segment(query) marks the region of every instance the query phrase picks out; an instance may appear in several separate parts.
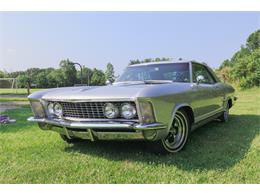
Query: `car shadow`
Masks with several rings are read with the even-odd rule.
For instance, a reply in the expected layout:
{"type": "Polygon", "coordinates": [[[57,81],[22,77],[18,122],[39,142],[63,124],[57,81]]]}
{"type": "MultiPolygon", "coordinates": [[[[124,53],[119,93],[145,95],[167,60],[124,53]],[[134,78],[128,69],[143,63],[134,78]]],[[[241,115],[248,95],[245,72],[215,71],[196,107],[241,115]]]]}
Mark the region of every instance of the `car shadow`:
{"type": "Polygon", "coordinates": [[[163,155],[153,154],[149,148],[149,144],[147,142],[139,141],[123,141],[102,141],[92,142],[86,141],[69,145],[65,148],[66,152],[77,152],[90,155],[97,156],[114,161],[137,161],[149,164],[151,163],[156,164],[163,164],[166,166],[175,166],[184,170],[221,170],[230,168],[243,159],[247,153],[251,145],[252,141],[259,132],[260,116],[254,115],[231,115],[230,120],[226,123],[222,123],[218,121],[213,121],[198,129],[191,133],[185,148],[180,152],[175,154],[163,155]]]}

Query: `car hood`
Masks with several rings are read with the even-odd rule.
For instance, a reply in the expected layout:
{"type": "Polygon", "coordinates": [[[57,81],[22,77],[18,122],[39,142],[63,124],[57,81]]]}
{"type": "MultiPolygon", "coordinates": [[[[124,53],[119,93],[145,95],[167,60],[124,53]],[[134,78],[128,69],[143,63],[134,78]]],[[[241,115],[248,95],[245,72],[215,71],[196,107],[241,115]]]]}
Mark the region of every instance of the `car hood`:
{"type": "Polygon", "coordinates": [[[93,86],[87,87],[89,86],[79,87],[70,87],[56,88],[40,91],[32,94],[27,98],[32,99],[58,100],[88,100],[92,101],[99,100],[116,100],[120,99],[129,100],[133,100],[139,97],[151,97],[165,95],[168,93],[183,91],[185,84],[181,88],[180,83],[172,83],[170,84],[125,84],[119,85],[97,86],[93,86]]]}

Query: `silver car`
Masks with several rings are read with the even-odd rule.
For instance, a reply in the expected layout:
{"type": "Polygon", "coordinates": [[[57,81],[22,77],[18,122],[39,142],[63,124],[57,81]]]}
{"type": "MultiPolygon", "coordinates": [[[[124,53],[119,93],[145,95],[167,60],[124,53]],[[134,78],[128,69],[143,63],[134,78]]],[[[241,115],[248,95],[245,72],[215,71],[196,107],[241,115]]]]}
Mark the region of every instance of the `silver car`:
{"type": "Polygon", "coordinates": [[[104,86],[93,86],[73,87],[55,88],[34,93],[28,96],[34,115],[27,120],[37,122],[42,130],[50,130],[58,132],[64,140],[70,143],[76,142],[80,139],[85,139],[93,141],[98,140],[113,140],[117,139],[124,140],[136,140],[140,139],[149,141],[151,148],[158,152],[167,152],[172,153],[180,151],[184,146],[191,131],[204,124],[214,119],[218,119],[221,121],[227,121],[229,116],[229,109],[233,106],[236,99],[234,95],[234,89],[229,85],[222,83],[216,76],[212,69],[206,65],[195,61],[180,61],[176,62],[156,62],[133,65],[129,65],[115,83],[104,86]]]}

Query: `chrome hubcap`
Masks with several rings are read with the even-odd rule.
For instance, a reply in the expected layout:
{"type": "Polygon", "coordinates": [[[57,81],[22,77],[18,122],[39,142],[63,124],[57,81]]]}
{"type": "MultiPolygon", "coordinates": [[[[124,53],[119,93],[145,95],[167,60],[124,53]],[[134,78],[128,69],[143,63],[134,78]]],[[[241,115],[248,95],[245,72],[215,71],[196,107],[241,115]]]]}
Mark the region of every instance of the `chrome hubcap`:
{"type": "Polygon", "coordinates": [[[166,146],[167,147],[173,150],[177,148],[182,144],[184,139],[185,139],[185,133],[187,130],[187,125],[185,120],[183,116],[179,114],[176,114],[176,115],[173,122],[172,126],[168,135],[165,139],[164,142],[166,146]]]}

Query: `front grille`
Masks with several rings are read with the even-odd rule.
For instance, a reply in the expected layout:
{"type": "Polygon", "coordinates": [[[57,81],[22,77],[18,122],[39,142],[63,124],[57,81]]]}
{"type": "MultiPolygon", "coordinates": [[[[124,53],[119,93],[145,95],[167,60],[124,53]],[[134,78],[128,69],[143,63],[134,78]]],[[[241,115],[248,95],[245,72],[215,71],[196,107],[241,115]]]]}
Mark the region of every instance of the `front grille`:
{"type": "MultiPolygon", "coordinates": [[[[106,117],[104,116],[103,109],[106,102],[58,102],[61,104],[63,111],[63,117],[77,118],[82,119],[105,119],[106,117]]],[[[121,102],[112,102],[115,104],[120,108],[120,105],[123,103],[121,102]]],[[[118,118],[122,118],[120,115],[118,118]]],[[[138,117],[134,118],[137,119],[137,118],[138,117]]]]}
{"type": "Polygon", "coordinates": [[[105,118],[103,112],[103,107],[105,103],[101,102],[62,102],[58,102],[62,105],[63,111],[63,117],[83,118],[105,118]]]}

